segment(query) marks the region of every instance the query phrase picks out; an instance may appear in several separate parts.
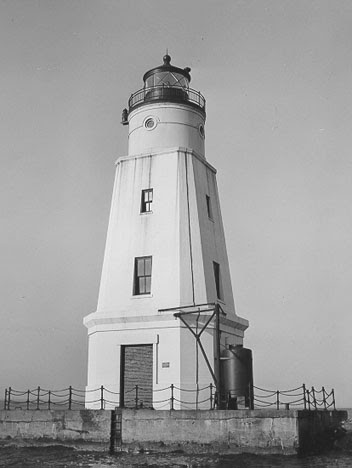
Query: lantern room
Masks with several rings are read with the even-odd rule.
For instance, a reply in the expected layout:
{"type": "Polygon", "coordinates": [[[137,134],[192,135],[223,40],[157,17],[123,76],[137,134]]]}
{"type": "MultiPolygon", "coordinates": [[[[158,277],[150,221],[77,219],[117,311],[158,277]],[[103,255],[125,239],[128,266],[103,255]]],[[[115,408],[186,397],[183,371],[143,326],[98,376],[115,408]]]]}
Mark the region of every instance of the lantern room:
{"type": "Polygon", "coordinates": [[[190,73],[191,69],[187,67],[183,69],[171,65],[171,58],[168,54],[163,57],[163,64],[146,72],[143,77],[144,87],[131,95],[129,102],[129,109],[123,111],[122,123],[128,125],[128,114],[137,107],[154,102],[166,102],[181,103],[196,107],[202,111],[205,117],[205,100],[200,92],[192,89],[188,86],[191,80],[190,73]]]}

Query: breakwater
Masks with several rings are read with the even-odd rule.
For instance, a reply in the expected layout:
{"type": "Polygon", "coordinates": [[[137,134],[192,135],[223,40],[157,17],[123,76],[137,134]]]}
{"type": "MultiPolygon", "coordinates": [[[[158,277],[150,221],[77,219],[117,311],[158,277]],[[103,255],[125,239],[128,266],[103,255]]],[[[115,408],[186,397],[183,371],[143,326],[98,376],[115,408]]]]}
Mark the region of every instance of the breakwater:
{"type": "Polygon", "coordinates": [[[313,450],[317,451],[333,443],[340,430],[341,422],[347,419],[347,411],[260,410],[177,411],[165,411],[117,409],[112,411],[101,410],[29,411],[22,410],[0,411],[0,439],[3,444],[21,445],[26,444],[32,445],[57,443],[85,448],[93,448],[106,451],[111,449],[118,451],[139,451],[152,450],[161,452],[180,450],[191,453],[235,453],[246,452],[251,453],[292,454],[313,450]]]}

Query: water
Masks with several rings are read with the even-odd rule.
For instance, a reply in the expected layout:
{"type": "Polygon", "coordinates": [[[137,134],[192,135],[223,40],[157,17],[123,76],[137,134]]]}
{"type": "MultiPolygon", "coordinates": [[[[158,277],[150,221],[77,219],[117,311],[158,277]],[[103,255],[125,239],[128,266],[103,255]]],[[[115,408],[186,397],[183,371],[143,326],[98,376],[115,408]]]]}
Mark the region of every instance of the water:
{"type": "Polygon", "coordinates": [[[215,455],[156,454],[131,454],[111,455],[100,452],[85,452],[61,446],[54,446],[50,447],[0,447],[0,466],[15,468],[38,467],[59,467],[102,468],[120,467],[127,468],[165,467],[186,468],[270,468],[278,467],[293,468],[343,468],[352,467],[352,452],[335,451],[328,454],[300,458],[296,456],[268,455],[260,456],[245,454],[223,456],[215,455]]]}

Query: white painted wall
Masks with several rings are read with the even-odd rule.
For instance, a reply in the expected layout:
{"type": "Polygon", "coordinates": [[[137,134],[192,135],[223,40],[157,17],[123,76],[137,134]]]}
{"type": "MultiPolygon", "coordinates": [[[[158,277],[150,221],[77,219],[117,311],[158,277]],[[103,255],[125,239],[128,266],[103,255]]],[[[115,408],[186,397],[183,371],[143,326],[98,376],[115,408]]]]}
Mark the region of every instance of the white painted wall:
{"type": "MultiPolygon", "coordinates": [[[[93,403],[86,406],[97,408],[101,405],[99,401],[93,402],[91,401],[98,398],[100,385],[111,392],[120,393],[120,350],[122,345],[153,344],[153,384],[155,392],[155,405],[158,401],[170,397],[169,389],[162,394],[158,394],[158,390],[170,386],[170,381],[180,386],[180,362],[177,358],[180,351],[180,325],[169,313],[169,317],[162,317],[160,321],[136,322],[129,320],[124,322],[110,323],[106,320],[102,319],[100,323],[90,328],[92,332],[89,336],[89,361],[88,384],[86,390],[88,394],[86,399],[93,403]],[[169,368],[164,368],[162,363],[169,362],[169,368]],[[89,391],[95,396],[89,399],[89,391]]],[[[118,395],[107,393],[109,400],[109,394],[111,399],[111,405],[107,405],[106,409],[109,407],[113,408],[118,405],[120,399],[118,395]]]]}
{"type": "MultiPolygon", "coordinates": [[[[200,350],[198,354],[198,374],[196,345],[194,337],[171,312],[158,312],[163,309],[217,301],[212,261],[220,263],[223,294],[222,306],[226,313],[227,322],[222,324],[222,342],[225,346],[225,334],[231,342],[242,343],[244,330],[249,324],[235,314],[232,290],[214,168],[207,163],[204,156],[204,140],[199,131],[199,125],[204,125],[204,115],[193,108],[180,104],[149,104],[136,109],[129,115],[129,155],[118,159],[97,309],[84,320],[89,337],[88,378],[86,406],[97,407],[97,389],[102,385],[112,392],[120,392],[120,350],[122,345],[153,344],[153,382],[155,406],[159,410],[169,407],[170,385],[175,384],[175,408],[182,407],[181,401],[191,402],[195,395],[180,390],[206,387],[213,381],[200,350]],[[151,294],[133,296],[134,258],[152,255],[152,279],[151,294]],[[152,213],[140,213],[141,191],[153,187],[152,213]],[[151,130],[146,130],[144,123],[151,115],[158,124],[151,130]],[[208,217],[206,195],[210,196],[212,208],[212,220],[208,217]]],[[[210,362],[214,362],[214,345],[213,330],[211,326],[201,337],[210,362]]],[[[118,399],[115,395],[111,407],[115,406],[118,399]]],[[[203,392],[198,400],[206,399],[203,392]]],[[[206,393],[209,398],[209,388],[206,393]]]]}
{"type": "Polygon", "coordinates": [[[161,308],[166,308],[179,303],[180,292],[179,283],[179,226],[180,220],[178,186],[178,153],[174,151],[166,155],[163,153],[122,158],[118,162],[107,241],[97,311],[98,313],[107,312],[113,315],[116,313],[120,316],[133,316],[137,314],[147,315],[161,308]],[[133,279],[134,257],[153,255],[152,294],[149,296],[133,296],[133,279]],[[141,190],[153,187],[154,200],[152,206],[152,213],[140,214],[141,190]]]}
{"type": "Polygon", "coordinates": [[[204,158],[204,140],[199,131],[199,126],[205,124],[205,117],[203,113],[195,108],[186,105],[171,103],[155,103],[138,107],[129,114],[129,125],[128,154],[139,154],[148,151],[152,152],[175,147],[182,147],[191,149],[204,158]],[[157,124],[155,128],[151,130],[146,129],[144,125],[145,120],[150,117],[154,118],[157,124]]]}

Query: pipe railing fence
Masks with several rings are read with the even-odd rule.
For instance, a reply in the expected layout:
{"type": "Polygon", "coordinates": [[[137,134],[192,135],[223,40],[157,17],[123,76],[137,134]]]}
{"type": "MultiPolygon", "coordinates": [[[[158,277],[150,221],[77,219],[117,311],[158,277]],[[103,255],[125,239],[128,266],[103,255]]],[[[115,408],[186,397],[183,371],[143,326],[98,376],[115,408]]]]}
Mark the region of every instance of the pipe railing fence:
{"type": "Polygon", "coordinates": [[[304,383],[302,386],[287,390],[268,390],[254,386],[254,406],[257,408],[270,408],[270,407],[278,409],[302,408],[306,410],[313,410],[322,409],[326,410],[331,409],[336,410],[335,394],[333,389],[328,393],[323,386],[321,390],[316,390],[313,386],[309,390],[304,383]]]}
{"type": "MultiPolygon", "coordinates": [[[[126,391],[121,401],[119,392],[114,392],[103,386],[94,389],[86,390],[77,389],[71,386],[60,390],[50,390],[39,387],[22,391],[10,387],[5,389],[4,404],[4,410],[20,409],[27,410],[82,409],[86,407],[103,410],[121,406],[134,409],[150,408],[175,410],[179,408],[186,409],[219,409],[219,396],[213,384],[197,389],[183,389],[172,384],[170,386],[152,391],[137,385],[126,391]]],[[[320,391],[312,387],[308,389],[305,384],[299,387],[287,390],[270,390],[255,386],[248,388],[245,395],[241,395],[238,389],[233,389],[225,394],[220,395],[221,401],[226,403],[221,408],[237,409],[237,400],[243,397],[250,409],[272,408],[276,409],[335,410],[336,406],[334,388],[329,393],[323,386],[320,391]],[[248,404],[248,399],[251,394],[253,401],[248,404]],[[235,399],[235,406],[232,405],[235,399]]]]}

